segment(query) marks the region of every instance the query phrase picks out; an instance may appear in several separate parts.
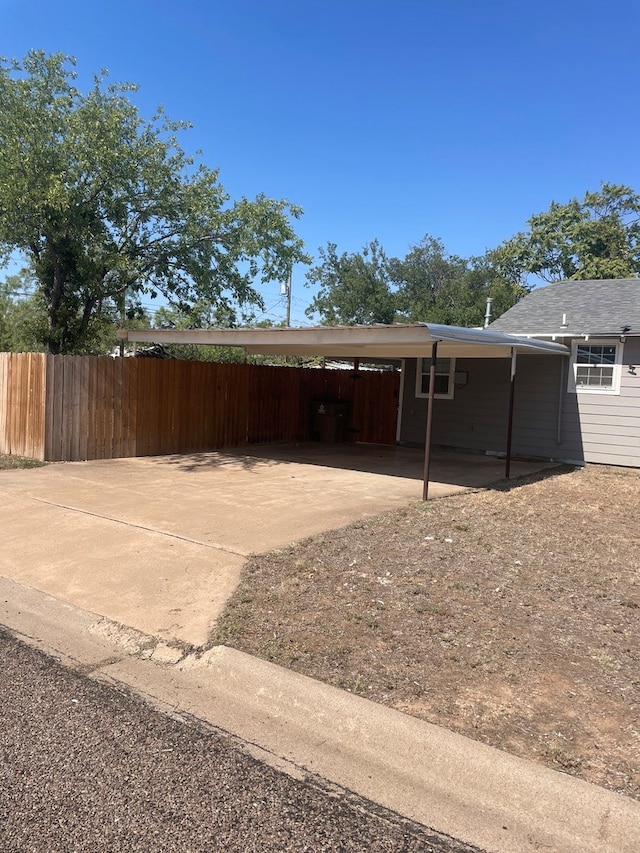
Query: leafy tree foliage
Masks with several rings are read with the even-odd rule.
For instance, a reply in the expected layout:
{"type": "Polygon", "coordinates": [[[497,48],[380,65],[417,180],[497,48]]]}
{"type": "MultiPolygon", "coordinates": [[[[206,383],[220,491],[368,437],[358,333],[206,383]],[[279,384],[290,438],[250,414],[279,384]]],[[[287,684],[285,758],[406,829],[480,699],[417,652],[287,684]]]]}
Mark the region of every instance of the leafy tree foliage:
{"type": "MultiPolygon", "coordinates": [[[[18,275],[8,276],[0,285],[0,351],[27,352],[44,351],[48,333],[47,308],[37,282],[29,270],[24,268],[18,275]]],[[[113,307],[109,311],[103,310],[99,317],[95,317],[87,334],[86,343],[87,351],[98,353],[112,352],[118,347],[117,331],[118,327],[131,328],[145,328],[149,326],[150,316],[138,305],[127,305],[124,316],[113,307]]]]}
{"type": "MultiPolygon", "coordinates": [[[[170,306],[162,306],[156,311],[153,324],[155,328],[166,330],[198,329],[216,327],[232,328],[235,324],[235,314],[224,306],[220,306],[201,298],[191,305],[182,309],[170,306]]],[[[164,347],[173,357],[190,360],[229,362],[241,363],[245,359],[242,350],[236,347],[226,347],[186,344],[171,344],[164,347]]]]}
{"type": "Polygon", "coordinates": [[[319,290],[306,312],[309,317],[319,314],[324,325],[345,325],[387,323],[393,322],[396,311],[395,295],[390,290],[389,262],[379,242],[374,239],[359,252],[338,254],[336,244],[328,243],[326,248],[320,248],[319,253],[321,261],[307,273],[307,285],[319,285],[319,290]]]}
{"type": "Polygon", "coordinates": [[[567,279],[607,279],[633,277],[640,275],[640,196],[628,187],[604,182],[598,192],[586,192],[583,200],[572,199],[566,204],[552,203],[548,211],[533,216],[528,222],[529,230],[515,235],[492,253],[492,261],[507,280],[524,283],[530,273],[548,282],[567,279]]]}
{"type": "Polygon", "coordinates": [[[467,261],[457,256],[448,255],[441,239],[426,235],[421,241],[411,249],[403,260],[394,259],[390,266],[391,275],[398,288],[397,304],[402,317],[409,322],[420,322],[425,321],[440,322],[438,303],[446,304],[447,300],[440,297],[444,290],[450,289],[453,282],[459,282],[467,270],[467,261]]]}
{"type": "MultiPolygon", "coordinates": [[[[286,365],[299,366],[309,361],[296,356],[287,356],[246,354],[242,348],[238,347],[192,344],[167,344],[162,347],[171,357],[188,360],[242,363],[246,361],[253,364],[286,365]]],[[[161,307],[155,312],[154,327],[160,329],[186,329],[220,327],[234,328],[234,318],[201,299],[187,310],[182,310],[170,307],[161,307]]],[[[268,319],[256,321],[249,317],[245,317],[242,325],[257,328],[269,328],[284,327],[284,321],[277,325],[268,319]]]]}
{"type": "Polygon", "coordinates": [[[604,183],[598,192],[587,192],[581,202],[575,199],[563,205],[553,202],[547,212],[533,216],[528,222],[529,228],[481,257],[467,258],[449,254],[440,238],[427,235],[401,259],[388,259],[378,241],[373,241],[362,253],[338,255],[336,245],[331,243],[321,253],[322,262],[311,271],[308,281],[321,287],[307,314],[319,313],[325,323],[411,322],[433,322],[464,326],[482,326],[488,297],[492,299],[492,319],[500,316],[530,290],[529,276],[536,276],[545,281],[568,279],[602,279],[640,276],[640,196],[628,187],[604,183]]]}
{"type": "Polygon", "coordinates": [[[41,340],[46,331],[46,312],[44,304],[34,287],[34,282],[28,271],[24,270],[18,274],[9,276],[0,283],[0,351],[27,352],[42,350],[41,340]]]}
{"type": "Polygon", "coordinates": [[[446,252],[443,242],[427,234],[417,245],[412,248],[403,260],[394,259],[390,265],[392,277],[398,288],[398,307],[401,319],[411,322],[430,322],[475,327],[483,325],[488,296],[493,300],[492,313],[493,319],[508,309],[526,292],[525,288],[507,281],[500,276],[488,257],[466,259],[446,252]]]}
{"type": "Polygon", "coordinates": [[[232,312],[239,305],[262,304],[254,281],[284,280],[293,263],[307,260],[290,221],[302,213],[297,206],[260,196],[231,203],[214,170],[198,164],[182,150],[176,135],[188,125],[169,121],[160,109],[150,121],[142,118],[129,96],[137,87],[126,84],[106,85],[106,71],[96,77],[92,88],[85,95],[74,86],[73,59],[32,50],[23,61],[0,61],[0,262],[18,249],[32,266],[46,311],[47,325],[44,343],[50,352],[89,352],[96,339],[95,329],[112,310],[120,310],[124,296],[134,308],[142,294],[161,295],[183,308],[201,297],[232,312]]]}
{"type": "Polygon", "coordinates": [[[467,259],[448,254],[441,239],[427,235],[402,259],[388,258],[376,239],[359,253],[338,255],[336,244],[329,243],[326,250],[320,249],[321,263],[311,269],[307,276],[307,283],[319,285],[319,291],[307,312],[308,316],[319,314],[325,324],[360,324],[402,322],[430,322],[464,326],[481,326],[484,320],[487,297],[493,300],[492,314],[494,318],[508,309],[526,292],[525,288],[502,277],[487,257],[467,259]]]}

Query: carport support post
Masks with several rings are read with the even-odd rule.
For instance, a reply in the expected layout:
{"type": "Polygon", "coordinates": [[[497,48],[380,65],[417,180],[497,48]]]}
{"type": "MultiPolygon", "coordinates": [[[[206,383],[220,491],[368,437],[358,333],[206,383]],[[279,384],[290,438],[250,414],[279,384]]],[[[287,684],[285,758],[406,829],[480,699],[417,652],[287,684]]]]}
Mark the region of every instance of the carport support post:
{"type": "Polygon", "coordinates": [[[517,351],[512,346],[511,353],[510,395],[509,400],[508,425],[505,473],[506,480],[510,477],[512,448],[513,419],[514,409],[515,386],[517,351]]]}
{"type": "Polygon", "coordinates": [[[423,501],[427,501],[428,497],[431,450],[431,439],[435,386],[438,342],[436,341],[432,346],[429,387],[427,418],[426,423],[425,450],[424,465],[423,488],[423,501]]]}

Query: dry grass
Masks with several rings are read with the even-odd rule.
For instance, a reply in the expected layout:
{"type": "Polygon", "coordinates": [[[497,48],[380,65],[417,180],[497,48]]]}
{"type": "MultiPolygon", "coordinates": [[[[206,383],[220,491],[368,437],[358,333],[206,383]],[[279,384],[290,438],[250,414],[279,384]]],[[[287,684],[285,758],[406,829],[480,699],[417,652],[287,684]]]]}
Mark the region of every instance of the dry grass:
{"type": "Polygon", "coordinates": [[[303,542],[293,548],[256,557],[245,568],[242,582],[218,624],[214,639],[487,743],[640,799],[640,574],[639,549],[640,475],[632,470],[591,466],[523,482],[514,488],[470,493],[418,505],[303,542]]]}
{"type": "Polygon", "coordinates": [[[24,468],[30,468],[41,467],[47,463],[33,459],[16,456],[0,454],[0,471],[5,470],[24,468]]]}

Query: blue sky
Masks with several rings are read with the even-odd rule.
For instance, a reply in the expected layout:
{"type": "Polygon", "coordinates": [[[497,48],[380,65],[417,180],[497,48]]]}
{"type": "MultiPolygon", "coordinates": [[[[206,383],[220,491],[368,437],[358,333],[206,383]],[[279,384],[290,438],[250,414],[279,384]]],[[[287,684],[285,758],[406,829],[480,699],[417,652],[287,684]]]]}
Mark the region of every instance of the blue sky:
{"type": "MultiPolygon", "coordinates": [[[[534,4],[508,0],[296,0],[182,0],[118,0],[91,2],[71,0],[0,0],[0,55],[21,58],[31,47],[76,55],[81,81],[106,66],[113,81],[133,81],[142,87],[135,100],[147,117],[160,102],[170,117],[192,121],[196,127],[181,139],[187,150],[202,149],[206,164],[220,169],[220,180],[232,197],[261,193],[299,203],[306,213],[297,228],[312,255],[330,240],[342,251],[356,251],[376,237],[390,256],[402,256],[427,233],[442,239],[449,252],[467,256],[484,253],[523,228],[530,215],[599,187],[602,180],[639,188],[640,4],[635,0],[538,0],[534,4]]],[[[303,310],[311,298],[302,267],[294,272],[292,322],[308,323],[303,310]]],[[[272,320],[285,315],[276,283],[263,291],[272,320]]]]}

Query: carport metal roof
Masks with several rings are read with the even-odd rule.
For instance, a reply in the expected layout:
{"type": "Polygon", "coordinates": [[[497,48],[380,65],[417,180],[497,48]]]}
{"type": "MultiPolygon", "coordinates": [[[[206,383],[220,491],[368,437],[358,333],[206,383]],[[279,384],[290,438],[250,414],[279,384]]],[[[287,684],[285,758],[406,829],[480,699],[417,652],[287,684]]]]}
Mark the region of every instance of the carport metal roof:
{"type": "Polygon", "coordinates": [[[314,356],[342,358],[416,358],[428,355],[433,344],[438,343],[440,357],[496,358],[510,357],[512,350],[518,353],[569,355],[569,349],[561,344],[491,331],[428,323],[421,324],[255,329],[123,330],[117,333],[122,340],[135,343],[193,344],[242,347],[248,354],[314,356]]]}
{"type": "Polygon", "coordinates": [[[511,358],[511,374],[508,417],[505,477],[510,476],[516,363],[518,354],[533,354],[569,356],[569,349],[562,344],[492,331],[428,323],[418,324],[261,329],[125,330],[118,331],[119,338],[134,343],[193,344],[242,347],[248,354],[312,356],[361,359],[394,359],[430,357],[430,377],[426,426],[423,489],[423,500],[427,500],[431,451],[431,430],[434,405],[437,358],[511,358]]]}

